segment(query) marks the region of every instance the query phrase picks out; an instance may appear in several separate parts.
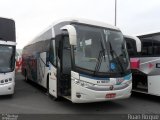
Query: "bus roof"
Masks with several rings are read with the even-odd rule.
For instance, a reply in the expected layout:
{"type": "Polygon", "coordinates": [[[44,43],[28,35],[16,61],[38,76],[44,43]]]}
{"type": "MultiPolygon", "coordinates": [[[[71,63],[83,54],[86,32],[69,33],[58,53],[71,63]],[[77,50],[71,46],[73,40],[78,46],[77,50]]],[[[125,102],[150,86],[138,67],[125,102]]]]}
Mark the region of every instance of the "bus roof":
{"type": "Polygon", "coordinates": [[[46,29],[33,39],[34,40],[29,41],[29,42],[26,46],[30,45],[31,44],[35,43],[36,40],[34,39],[36,39],[47,31],[52,28],[56,25],[62,22],[73,22],[78,23],[91,25],[101,27],[112,29],[117,30],[121,30],[115,26],[107,24],[103,22],[100,22],[92,20],[85,19],[79,18],[67,18],[65,19],[58,20],[53,23],[46,29]]]}
{"type": "Polygon", "coordinates": [[[158,31],[146,32],[146,33],[135,35],[138,37],[146,37],[151,35],[160,34],[160,30],[158,31]]]}
{"type": "Polygon", "coordinates": [[[66,18],[64,19],[58,20],[56,21],[48,27],[45,31],[46,31],[52,27],[53,27],[57,24],[62,22],[66,22],[64,21],[68,22],[66,21],[79,23],[93,25],[95,26],[104,27],[112,29],[118,30],[120,29],[115,26],[104,23],[106,22],[101,22],[93,20],[86,19],[82,18],[66,18]]]}

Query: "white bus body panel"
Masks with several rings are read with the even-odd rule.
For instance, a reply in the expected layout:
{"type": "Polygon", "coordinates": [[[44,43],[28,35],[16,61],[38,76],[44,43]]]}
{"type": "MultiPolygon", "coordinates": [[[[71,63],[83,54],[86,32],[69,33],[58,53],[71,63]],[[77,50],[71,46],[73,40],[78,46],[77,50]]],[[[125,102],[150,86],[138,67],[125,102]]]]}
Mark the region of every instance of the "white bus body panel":
{"type": "Polygon", "coordinates": [[[57,76],[56,78],[57,74],[57,69],[50,63],[49,62],[49,67],[50,71],[49,76],[49,93],[56,98],[57,98],[57,76]]]}
{"type": "Polygon", "coordinates": [[[151,94],[155,95],[160,96],[160,75],[155,75],[157,76],[148,76],[148,93],[151,94]]]}
{"type": "Polygon", "coordinates": [[[12,78],[12,81],[4,84],[0,84],[0,95],[7,95],[14,94],[15,82],[15,71],[11,72],[10,72],[3,74],[5,73],[0,73],[0,80],[4,80],[7,79],[12,78]]]}
{"type": "Polygon", "coordinates": [[[160,68],[156,68],[156,64],[158,63],[159,65],[160,61],[160,58],[156,57],[143,57],[139,58],[140,60],[140,66],[139,70],[148,75],[148,76],[152,76],[152,78],[154,74],[155,76],[158,75],[159,75],[159,70],[160,68]]]}
{"type": "Polygon", "coordinates": [[[95,91],[79,86],[73,82],[73,79],[72,82],[72,102],[75,103],[81,103],[96,102],[107,101],[111,100],[122,99],[129,98],[131,94],[132,84],[131,84],[126,88],[122,90],[112,91],[95,91]],[[106,94],[110,94],[108,93],[116,93],[116,97],[114,98],[105,98],[106,94]],[[76,93],[81,93],[81,98],[77,98],[76,95],[76,93]]]}
{"type": "Polygon", "coordinates": [[[16,46],[16,42],[6,41],[1,41],[0,39],[0,44],[3,45],[11,45],[16,46]]]}

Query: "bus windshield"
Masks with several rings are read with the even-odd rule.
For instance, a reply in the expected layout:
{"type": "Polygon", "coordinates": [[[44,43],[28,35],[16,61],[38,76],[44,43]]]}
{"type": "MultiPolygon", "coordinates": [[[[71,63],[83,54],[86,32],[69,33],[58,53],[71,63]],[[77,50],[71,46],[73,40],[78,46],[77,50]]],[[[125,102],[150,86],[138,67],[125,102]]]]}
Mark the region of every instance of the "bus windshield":
{"type": "Polygon", "coordinates": [[[0,45],[0,73],[4,73],[13,71],[14,70],[15,62],[14,53],[15,55],[15,47],[13,46],[4,45],[0,45]]]}
{"type": "Polygon", "coordinates": [[[121,76],[127,72],[125,71],[129,71],[129,59],[128,54],[126,50],[126,46],[122,33],[119,31],[102,28],[88,26],[78,25],[74,25],[76,29],[77,33],[77,46],[75,46],[74,50],[75,60],[75,64],[76,68],[80,68],[83,73],[83,70],[92,72],[93,75],[99,75],[101,74],[110,76],[112,72],[115,75],[121,76]]]}

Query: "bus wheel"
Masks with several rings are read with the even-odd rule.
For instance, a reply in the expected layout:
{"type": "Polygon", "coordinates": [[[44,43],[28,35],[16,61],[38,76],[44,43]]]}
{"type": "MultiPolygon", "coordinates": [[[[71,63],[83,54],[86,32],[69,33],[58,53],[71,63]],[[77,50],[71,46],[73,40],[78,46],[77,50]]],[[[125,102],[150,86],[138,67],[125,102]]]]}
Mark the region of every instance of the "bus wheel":
{"type": "Polygon", "coordinates": [[[14,94],[15,93],[7,95],[11,98],[13,98],[14,94]]]}
{"type": "Polygon", "coordinates": [[[57,98],[53,96],[50,94],[49,95],[49,96],[52,100],[57,101],[59,101],[59,97],[57,97],[57,98]]]}

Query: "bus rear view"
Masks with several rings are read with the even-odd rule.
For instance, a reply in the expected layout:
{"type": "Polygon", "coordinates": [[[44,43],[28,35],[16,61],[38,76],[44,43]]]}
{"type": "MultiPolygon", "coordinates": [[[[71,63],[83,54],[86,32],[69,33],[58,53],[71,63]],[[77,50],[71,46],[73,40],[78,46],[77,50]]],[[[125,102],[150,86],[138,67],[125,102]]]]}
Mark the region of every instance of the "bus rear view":
{"type": "Polygon", "coordinates": [[[12,95],[14,93],[15,79],[15,49],[16,44],[15,33],[15,22],[13,20],[4,18],[0,18],[0,95],[12,95]]]}

